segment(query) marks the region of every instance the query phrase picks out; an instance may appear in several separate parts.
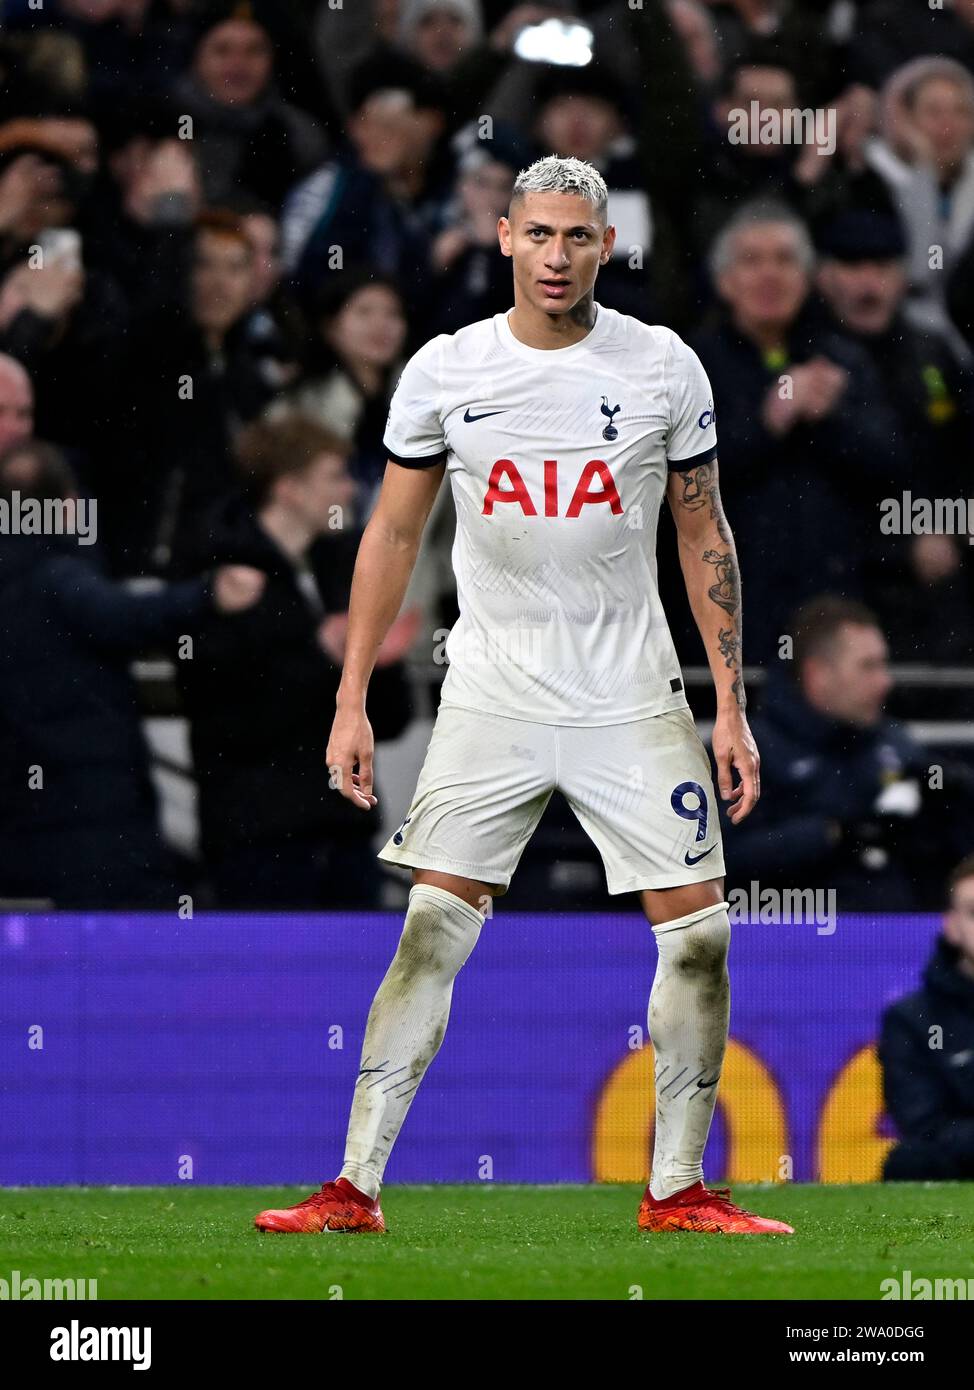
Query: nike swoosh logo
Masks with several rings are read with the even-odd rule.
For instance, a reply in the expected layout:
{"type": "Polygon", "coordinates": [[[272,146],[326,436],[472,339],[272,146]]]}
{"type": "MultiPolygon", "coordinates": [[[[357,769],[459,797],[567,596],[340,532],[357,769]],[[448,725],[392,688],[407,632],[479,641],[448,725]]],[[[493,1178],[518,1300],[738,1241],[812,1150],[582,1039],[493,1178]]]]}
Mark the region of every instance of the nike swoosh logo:
{"type": "Polygon", "coordinates": [[[505,413],[506,408],[499,410],[491,411],[476,415],[471,415],[468,407],[465,412],[463,419],[466,422],[471,423],[499,413],[505,413]]]}
{"type": "Polygon", "coordinates": [[[700,855],[692,856],[688,850],[685,855],[685,861],[686,865],[691,866],[699,862],[713,851],[717,847],[716,844],[700,855]]]}
{"type": "Polygon", "coordinates": [[[697,1088],[704,1089],[711,1088],[716,1085],[719,1079],[719,1076],[708,1082],[697,1081],[697,1088]]]}

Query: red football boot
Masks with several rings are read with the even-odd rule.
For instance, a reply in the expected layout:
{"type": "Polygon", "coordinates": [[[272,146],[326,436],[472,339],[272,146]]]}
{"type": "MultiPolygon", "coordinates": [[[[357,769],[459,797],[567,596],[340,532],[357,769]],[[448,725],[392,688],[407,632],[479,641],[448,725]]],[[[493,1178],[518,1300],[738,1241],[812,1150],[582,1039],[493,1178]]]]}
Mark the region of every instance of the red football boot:
{"type": "Polygon", "coordinates": [[[729,1188],[708,1189],[700,1181],[661,1202],[653,1198],[647,1185],[638,1213],[639,1230],[652,1232],[675,1231],[720,1234],[794,1234],[793,1228],[783,1222],[758,1216],[739,1207],[731,1201],[729,1188]]]}
{"type": "Polygon", "coordinates": [[[314,1234],[334,1232],[363,1233],[385,1233],[386,1227],[378,1198],[370,1199],[345,1179],[341,1178],[323,1185],[321,1189],[290,1208],[264,1210],[255,1217],[255,1226],[264,1232],[314,1234]]]}

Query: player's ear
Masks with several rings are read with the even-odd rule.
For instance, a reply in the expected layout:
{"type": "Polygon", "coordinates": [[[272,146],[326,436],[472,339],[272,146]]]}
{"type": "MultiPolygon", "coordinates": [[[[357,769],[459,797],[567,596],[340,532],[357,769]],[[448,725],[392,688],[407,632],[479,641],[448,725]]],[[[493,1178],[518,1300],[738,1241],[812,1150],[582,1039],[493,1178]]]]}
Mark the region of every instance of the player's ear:
{"type": "Polygon", "coordinates": [[[511,235],[511,226],[508,216],[502,215],[498,217],[497,229],[500,248],[503,255],[507,256],[511,255],[510,243],[511,235]]]}

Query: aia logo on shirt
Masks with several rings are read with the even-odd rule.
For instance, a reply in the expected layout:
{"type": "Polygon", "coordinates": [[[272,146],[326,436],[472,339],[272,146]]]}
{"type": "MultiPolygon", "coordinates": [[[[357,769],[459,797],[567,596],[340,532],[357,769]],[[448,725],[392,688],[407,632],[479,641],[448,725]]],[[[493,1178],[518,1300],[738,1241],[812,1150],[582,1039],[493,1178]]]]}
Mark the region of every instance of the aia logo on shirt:
{"type": "MultiPolygon", "coordinates": [[[[623,515],[623,507],[612,473],[605,461],[596,458],[585,465],[564,513],[565,518],[579,517],[583,505],[608,505],[614,515],[623,515]]],[[[490,474],[482,510],[483,515],[492,516],[496,504],[520,504],[523,516],[538,516],[538,510],[519,469],[512,459],[500,459],[495,461],[490,474]]],[[[544,460],[544,482],[543,515],[547,517],[560,516],[557,460],[544,460]]]]}

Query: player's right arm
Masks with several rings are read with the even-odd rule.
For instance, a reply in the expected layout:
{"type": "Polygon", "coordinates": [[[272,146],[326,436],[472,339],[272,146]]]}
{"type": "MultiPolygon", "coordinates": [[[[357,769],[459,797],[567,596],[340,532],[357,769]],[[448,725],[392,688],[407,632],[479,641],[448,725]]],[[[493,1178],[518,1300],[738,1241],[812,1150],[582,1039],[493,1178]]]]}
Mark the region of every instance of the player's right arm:
{"type": "Polygon", "coordinates": [[[353,804],[367,811],[378,803],[372,792],[374,740],[365,709],[367,687],[382,642],[399,613],[416,560],[423,532],[445,471],[447,452],[441,417],[441,361],[445,335],[437,335],[416,352],[405,365],[393,392],[383,440],[389,459],[378,501],[363,534],[356,560],[350,598],[343,672],[336,700],[336,715],[326,755],[332,783],[353,804]]]}
{"type": "Polygon", "coordinates": [[[367,688],[381,644],[400,611],[418,553],[422,535],[446,468],[444,462],[431,467],[405,467],[389,460],[378,501],[364,532],[357,554],[351,589],[343,670],[336,700],[336,714],[325,756],[333,784],[352,803],[366,810],[378,804],[372,792],[374,739],[365,709],[367,688]]]}

